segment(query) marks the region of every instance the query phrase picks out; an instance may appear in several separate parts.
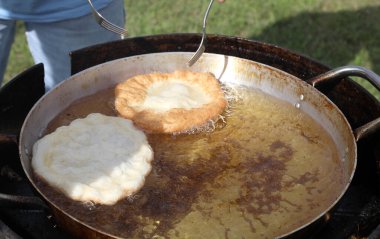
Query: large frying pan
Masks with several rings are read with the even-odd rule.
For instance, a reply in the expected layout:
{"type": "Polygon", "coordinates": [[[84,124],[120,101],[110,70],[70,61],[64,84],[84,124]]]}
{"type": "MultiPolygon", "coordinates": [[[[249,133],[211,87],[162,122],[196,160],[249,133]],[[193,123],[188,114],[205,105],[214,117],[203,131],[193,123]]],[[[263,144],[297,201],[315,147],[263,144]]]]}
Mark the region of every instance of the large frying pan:
{"type": "MultiPolygon", "coordinates": [[[[190,69],[194,71],[211,72],[222,82],[226,83],[232,81],[237,84],[259,89],[269,94],[295,105],[311,116],[329,132],[337,146],[339,156],[343,161],[344,181],[345,187],[337,192],[337,197],[326,208],[315,215],[310,220],[297,223],[295,227],[285,233],[275,235],[281,237],[287,237],[315,222],[332,209],[343,195],[350,184],[356,168],[357,154],[356,141],[378,127],[380,119],[377,119],[353,131],[344,115],[328,98],[312,86],[329,79],[334,79],[354,75],[366,78],[380,90],[380,77],[370,71],[359,67],[346,67],[337,69],[312,79],[307,83],[281,70],[256,62],[231,56],[216,54],[204,54],[200,60],[190,69]]],[[[117,238],[117,236],[93,227],[74,217],[68,212],[62,209],[62,206],[52,202],[51,198],[44,194],[35,181],[31,167],[32,145],[39,139],[51,120],[74,101],[102,90],[113,86],[131,76],[152,72],[170,72],[180,69],[187,69],[186,62],[191,58],[191,53],[181,52],[169,52],[167,53],[155,53],[128,57],[104,63],[80,72],[67,79],[41,98],[34,106],[26,118],[21,131],[19,143],[19,151],[23,168],[27,176],[34,187],[41,195],[51,208],[59,224],[80,238],[117,238]]]]}

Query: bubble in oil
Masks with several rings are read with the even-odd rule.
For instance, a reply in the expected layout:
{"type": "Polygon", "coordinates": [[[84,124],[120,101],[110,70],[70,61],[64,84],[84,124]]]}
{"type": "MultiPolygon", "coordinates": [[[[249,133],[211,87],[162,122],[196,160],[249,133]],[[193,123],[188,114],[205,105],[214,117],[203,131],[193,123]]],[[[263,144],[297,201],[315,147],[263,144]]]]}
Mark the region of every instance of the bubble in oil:
{"type": "Polygon", "coordinates": [[[135,194],[133,195],[131,195],[127,197],[128,202],[131,203],[132,203],[139,198],[139,195],[135,194]]]}
{"type": "Polygon", "coordinates": [[[225,117],[226,116],[221,115],[220,114],[216,120],[210,120],[205,124],[201,126],[191,128],[184,131],[176,132],[172,134],[172,138],[174,139],[178,136],[176,135],[187,134],[192,134],[207,133],[211,133],[215,131],[216,130],[221,129],[225,127],[227,123],[225,117]]]}
{"type": "Polygon", "coordinates": [[[96,209],[96,204],[94,202],[90,201],[85,201],[87,202],[83,202],[83,206],[87,209],[91,211],[96,209]]]}
{"type": "MultiPolygon", "coordinates": [[[[220,129],[225,127],[227,123],[227,122],[226,118],[230,117],[233,115],[238,104],[239,101],[240,103],[243,99],[243,96],[240,89],[240,92],[234,85],[230,83],[230,84],[222,86],[222,89],[224,93],[225,97],[227,101],[227,105],[222,115],[219,115],[218,121],[217,119],[215,123],[216,127],[214,128],[220,129]]],[[[239,85],[238,87],[240,88],[243,86],[239,85]]]]}
{"type": "Polygon", "coordinates": [[[302,93],[299,98],[302,102],[303,101],[305,97],[302,93]]]}
{"type": "Polygon", "coordinates": [[[211,133],[215,131],[223,128],[227,125],[227,121],[226,118],[231,116],[234,112],[233,107],[234,103],[242,99],[242,97],[237,89],[231,85],[222,85],[222,90],[224,93],[225,98],[227,101],[227,105],[223,113],[224,114],[219,115],[215,120],[209,120],[206,124],[183,131],[174,133],[171,136],[175,138],[177,135],[184,134],[190,134],[207,133],[211,133]]]}
{"type": "Polygon", "coordinates": [[[219,118],[222,122],[222,123],[226,124],[225,116],[220,115],[219,118]]]}
{"type": "Polygon", "coordinates": [[[216,120],[209,120],[207,124],[201,127],[193,129],[194,133],[211,133],[217,130],[221,129],[225,127],[227,123],[226,122],[225,117],[224,117],[221,115],[220,114],[216,120]]]}
{"type": "Polygon", "coordinates": [[[231,117],[235,111],[235,108],[233,107],[234,106],[229,104],[226,108],[224,113],[222,117],[231,117]]]}
{"type": "Polygon", "coordinates": [[[298,101],[294,106],[298,109],[300,109],[301,105],[298,101]]]}
{"type": "Polygon", "coordinates": [[[225,99],[230,103],[235,102],[241,99],[241,97],[239,91],[231,84],[227,85],[224,85],[221,87],[223,92],[224,92],[225,99]]]}

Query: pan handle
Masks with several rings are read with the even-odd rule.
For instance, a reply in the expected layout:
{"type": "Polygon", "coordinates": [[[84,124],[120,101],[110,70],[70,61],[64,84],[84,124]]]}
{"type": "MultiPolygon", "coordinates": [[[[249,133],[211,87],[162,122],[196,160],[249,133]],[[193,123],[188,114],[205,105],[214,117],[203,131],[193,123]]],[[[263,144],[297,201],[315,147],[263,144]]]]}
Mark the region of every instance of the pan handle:
{"type": "Polygon", "coordinates": [[[7,208],[28,209],[39,209],[44,210],[48,209],[48,206],[40,198],[31,196],[21,196],[11,195],[0,193],[0,208],[7,208]]]}
{"type": "Polygon", "coordinates": [[[5,143],[13,143],[17,144],[18,142],[18,136],[13,134],[0,134],[0,144],[5,143]]]}
{"type": "MultiPolygon", "coordinates": [[[[357,66],[344,66],[329,71],[313,78],[305,81],[310,84],[314,87],[323,82],[329,81],[333,81],[352,76],[357,76],[365,79],[371,83],[376,89],[380,91],[380,76],[368,69],[363,67],[357,66]]],[[[354,134],[356,141],[369,135],[380,129],[380,117],[362,126],[355,129],[354,134]]]]}

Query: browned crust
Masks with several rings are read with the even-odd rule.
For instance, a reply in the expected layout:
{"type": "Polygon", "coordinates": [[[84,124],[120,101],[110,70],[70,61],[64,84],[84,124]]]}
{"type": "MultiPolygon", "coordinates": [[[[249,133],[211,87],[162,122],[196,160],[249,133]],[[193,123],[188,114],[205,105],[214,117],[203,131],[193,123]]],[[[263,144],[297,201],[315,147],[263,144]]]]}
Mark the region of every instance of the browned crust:
{"type": "Polygon", "coordinates": [[[204,125],[208,120],[217,118],[223,111],[227,104],[224,94],[218,81],[213,74],[202,72],[180,71],[176,71],[172,73],[153,73],[135,76],[126,80],[118,84],[115,89],[115,106],[118,114],[123,117],[131,120],[139,127],[148,132],[155,133],[169,133],[186,131],[186,130],[204,125]],[[142,105],[145,99],[147,90],[152,83],[174,79],[181,79],[181,80],[191,85],[197,85],[212,99],[210,103],[204,105],[200,108],[185,109],[181,108],[174,108],[165,112],[156,112],[152,110],[143,110],[139,111],[135,109],[136,105],[142,105]]]}

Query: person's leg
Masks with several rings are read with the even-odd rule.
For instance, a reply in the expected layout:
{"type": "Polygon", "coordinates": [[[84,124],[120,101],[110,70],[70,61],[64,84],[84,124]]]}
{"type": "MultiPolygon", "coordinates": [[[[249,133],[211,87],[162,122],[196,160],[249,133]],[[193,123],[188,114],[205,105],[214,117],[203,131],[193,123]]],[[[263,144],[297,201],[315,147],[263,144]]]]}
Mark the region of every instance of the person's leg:
{"type": "Polygon", "coordinates": [[[5,72],[8,61],[9,55],[13,41],[14,41],[15,31],[16,25],[16,21],[0,19],[0,86],[1,86],[5,72]]]}
{"type": "MultiPolygon", "coordinates": [[[[64,21],[49,23],[27,23],[27,37],[29,48],[36,63],[43,62],[45,71],[45,82],[46,90],[49,90],[57,84],[70,76],[71,72],[69,52],[92,45],[120,39],[120,36],[105,29],[98,25],[93,16],[90,14],[83,17],[64,21]]],[[[114,0],[110,5],[105,8],[100,10],[101,14],[110,21],[120,26],[124,26],[125,22],[124,5],[124,0],[114,0]]]]}

